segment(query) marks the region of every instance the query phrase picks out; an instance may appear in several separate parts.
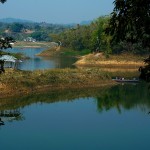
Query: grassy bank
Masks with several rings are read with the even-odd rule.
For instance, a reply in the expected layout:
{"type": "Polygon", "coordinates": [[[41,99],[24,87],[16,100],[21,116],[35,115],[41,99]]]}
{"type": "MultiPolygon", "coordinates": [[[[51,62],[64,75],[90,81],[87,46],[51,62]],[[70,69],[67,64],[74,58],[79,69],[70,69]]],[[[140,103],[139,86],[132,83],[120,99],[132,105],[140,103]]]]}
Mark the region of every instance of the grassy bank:
{"type": "Polygon", "coordinates": [[[74,64],[77,66],[93,66],[110,67],[116,67],[133,68],[138,68],[139,66],[143,66],[144,64],[143,59],[147,56],[140,57],[142,56],[134,55],[129,53],[117,55],[111,55],[108,57],[106,57],[102,54],[104,53],[97,53],[95,54],[89,54],[82,57],[74,64]]]}
{"type": "Polygon", "coordinates": [[[60,69],[46,70],[32,71],[34,72],[28,71],[16,71],[9,69],[7,69],[5,74],[0,74],[0,97],[5,97],[6,95],[23,94],[27,94],[33,92],[45,90],[55,89],[76,88],[93,87],[97,87],[106,85],[110,84],[114,84],[111,80],[111,78],[108,73],[102,71],[98,69],[83,69],[85,70],[77,69],[60,69]]]}
{"type": "Polygon", "coordinates": [[[80,57],[78,61],[73,65],[76,65],[78,67],[92,67],[99,66],[104,68],[107,67],[116,68],[114,67],[127,68],[139,68],[139,67],[144,65],[143,59],[147,57],[148,56],[142,56],[129,53],[125,53],[117,55],[112,55],[114,54],[109,55],[109,57],[107,57],[102,53],[90,53],[90,50],[86,49],[81,51],[77,51],[67,48],[61,47],[61,48],[56,46],[45,50],[39,54],[37,55],[39,56],[48,57],[60,55],[69,56],[75,56],[80,57]]]}
{"type": "Polygon", "coordinates": [[[76,51],[72,49],[63,47],[56,47],[58,46],[50,48],[49,48],[43,51],[39,54],[38,55],[38,56],[49,57],[56,55],[55,56],[57,55],[70,56],[82,56],[90,53],[91,51],[87,49],[80,51],[76,51]]]}

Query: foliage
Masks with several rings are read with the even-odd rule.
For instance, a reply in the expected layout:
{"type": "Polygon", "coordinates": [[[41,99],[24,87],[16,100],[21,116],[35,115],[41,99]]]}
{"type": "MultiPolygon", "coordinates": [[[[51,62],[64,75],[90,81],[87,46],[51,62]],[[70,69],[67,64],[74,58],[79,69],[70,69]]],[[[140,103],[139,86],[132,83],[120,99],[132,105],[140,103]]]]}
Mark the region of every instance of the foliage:
{"type": "Polygon", "coordinates": [[[147,64],[143,67],[140,67],[139,70],[141,73],[139,78],[148,82],[150,82],[150,55],[148,58],[144,59],[144,63],[147,64]]]}
{"type": "Polygon", "coordinates": [[[12,48],[12,47],[11,43],[14,42],[15,42],[13,38],[9,37],[5,37],[7,38],[1,38],[0,41],[0,49],[2,50],[3,49],[12,48]]]}
{"type": "Polygon", "coordinates": [[[10,27],[9,29],[13,32],[17,32],[18,33],[22,31],[24,26],[22,24],[18,23],[13,23],[10,27]]]}
{"type": "Polygon", "coordinates": [[[108,23],[109,17],[105,16],[106,17],[101,17],[92,22],[90,25],[86,25],[80,26],[82,25],[77,25],[76,27],[66,31],[59,34],[52,34],[51,36],[53,41],[61,41],[64,47],[70,48],[75,50],[76,51],[81,51],[85,49],[90,49],[91,51],[95,51],[97,50],[102,51],[106,53],[110,53],[111,52],[110,45],[111,36],[105,34],[105,28],[107,27],[108,23]]]}
{"type": "Polygon", "coordinates": [[[62,53],[61,54],[61,55],[68,56],[82,56],[90,53],[91,51],[89,49],[85,49],[81,51],[76,51],[69,49],[65,48],[61,48],[62,53]]]}
{"type": "Polygon", "coordinates": [[[0,3],[4,3],[8,0],[0,0],[0,3]]]}
{"type": "Polygon", "coordinates": [[[42,40],[46,41],[50,41],[50,38],[47,32],[40,32],[36,31],[38,32],[33,32],[30,36],[38,41],[44,41],[42,40]]]}
{"type": "Polygon", "coordinates": [[[95,28],[92,34],[92,47],[95,49],[93,50],[98,49],[98,51],[104,52],[106,54],[110,54],[111,52],[110,42],[111,40],[111,36],[106,34],[105,31],[106,27],[107,29],[108,23],[110,18],[107,16],[103,17],[99,17],[95,22],[95,28]]]}
{"type": "Polygon", "coordinates": [[[16,39],[17,40],[21,41],[28,37],[30,37],[34,38],[38,41],[48,41],[52,38],[48,35],[53,34],[57,34],[62,32],[69,28],[71,28],[70,26],[64,25],[55,24],[41,23],[27,22],[23,23],[6,23],[0,22],[0,31],[1,35],[5,37],[10,36],[16,39]]]}
{"type": "Polygon", "coordinates": [[[113,11],[111,15],[111,20],[110,18],[109,26],[106,31],[112,35],[113,37],[113,42],[117,43],[118,42],[128,42],[132,44],[135,43],[142,43],[142,46],[145,47],[149,47],[150,45],[149,41],[150,39],[150,25],[149,27],[150,21],[150,1],[148,0],[115,0],[114,3],[115,6],[113,11]]]}

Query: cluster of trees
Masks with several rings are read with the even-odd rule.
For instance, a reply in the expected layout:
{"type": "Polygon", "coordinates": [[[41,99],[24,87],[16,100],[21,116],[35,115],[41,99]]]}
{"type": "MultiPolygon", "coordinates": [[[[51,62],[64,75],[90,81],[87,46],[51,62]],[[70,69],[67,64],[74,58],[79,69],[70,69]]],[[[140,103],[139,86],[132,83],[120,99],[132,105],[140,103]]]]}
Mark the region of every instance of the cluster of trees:
{"type": "Polygon", "coordinates": [[[118,42],[121,41],[128,41],[132,43],[134,43],[141,42],[143,47],[145,47],[150,46],[149,39],[150,41],[150,25],[149,27],[150,21],[150,1],[148,0],[115,0],[114,2],[115,6],[114,11],[113,9],[111,20],[110,18],[109,31],[113,37],[113,39],[118,42]]]}
{"type": "Polygon", "coordinates": [[[86,26],[79,26],[79,25],[75,28],[66,31],[58,35],[52,35],[54,41],[58,40],[62,41],[63,45],[72,49],[77,50],[89,49],[93,51],[99,50],[100,51],[107,53],[120,53],[124,51],[141,54],[150,52],[150,25],[149,27],[150,21],[150,1],[148,0],[115,0],[114,3],[115,6],[113,11],[111,15],[107,16],[101,17],[91,23],[90,25],[86,26]]]}
{"type": "Polygon", "coordinates": [[[109,18],[108,16],[103,16],[105,17],[100,17],[94,21],[89,25],[82,25],[82,26],[78,24],[77,26],[71,29],[66,30],[66,31],[59,34],[51,34],[52,40],[57,41],[61,41],[64,47],[68,47],[75,50],[80,51],[87,49],[89,49],[92,51],[101,51],[109,53],[111,51],[110,46],[110,44],[111,36],[106,34],[105,31],[106,27],[108,26],[109,18]]]}
{"type": "Polygon", "coordinates": [[[114,3],[115,6],[110,19],[109,26],[107,29],[107,33],[111,35],[113,40],[112,41],[113,45],[117,45],[117,43],[121,43],[124,48],[129,51],[137,52],[143,54],[141,53],[149,52],[150,50],[150,42],[149,44],[150,38],[150,25],[149,27],[150,21],[150,1],[148,0],[115,0],[114,3]]]}
{"type": "MultiPolygon", "coordinates": [[[[132,30],[128,30],[126,34],[125,31],[120,31],[118,27],[116,26],[116,30],[112,25],[113,15],[111,16],[104,16],[100,17],[94,21],[89,25],[77,25],[75,28],[69,29],[59,34],[52,34],[50,35],[53,41],[61,41],[64,47],[67,47],[75,50],[80,51],[87,49],[91,50],[92,51],[98,51],[106,53],[104,54],[116,53],[118,54],[122,52],[130,52],[138,54],[144,54],[149,52],[150,50],[148,43],[146,42],[148,37],[150,37],[146,34],[142,35],[146,38],[142,38],[134,39],[134,41],[132,36],[131,36],[133,31],[132,30]]],[[[122,30],[126,29],[125,28],[124,26],[122,30]]],[[[133,33],[136,34],[136,32],[133,33]]]]}
{"type": "MultiPolygon", "coordinates": [[[[94,21],[89,25],[77,25],[74,29],[70,26],[58,25],[43,23],[11,23],[13,24],[0,23],[0,34],[4,37],[9,36],[13,37],[17,40],[22,40],[28,36],[30,36],[40,41],[51,41],[49,40],[57,41],[61,41],[65,47],[68,47],[80,51],[85,49],[89,49],[92,51],[101,51],[107,53],[119,53],[123,51],[129,51],[135,53],[139,53],[141,54],[150,51],[150,25],[149,27],[150,21],[150,0],[114,0],[114,9],[110,16],[101,17],[94,21]]],[[[7,0],[0,0],[0,3],[5,3],[7,0]]]]}
{"type": "Polygon", "coordinates": [[[27,37],[31,37],[37,40],[38,41],[50,41],[51,39],[50,34],[57,33],[57,34],[62,32],[69,28],[70,28],[70,26],[60,25],[55,24],[41,23],[21,23],[17,22],[11,23],[2,23],[1,21],[0,26],[0,35],[4,37],[10,36],[16,39],[17,40],[22,40],[26,38],[27,37]]]}

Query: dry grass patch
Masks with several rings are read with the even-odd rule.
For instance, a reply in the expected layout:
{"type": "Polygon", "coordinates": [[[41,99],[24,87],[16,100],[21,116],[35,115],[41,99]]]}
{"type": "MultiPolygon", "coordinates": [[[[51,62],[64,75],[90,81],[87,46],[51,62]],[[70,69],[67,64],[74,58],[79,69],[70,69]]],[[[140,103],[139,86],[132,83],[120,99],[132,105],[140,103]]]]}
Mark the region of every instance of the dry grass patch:
{"type": "Polygon", "coordinates": [[[130,67],[134,67],[144,65],[143,59],[145,58],[143,57],[131,54],[127,54],[126,52],[126,54],[116,55],[111,55],[107,58],[105,57],[103,53],[98,53],[96,54],[89,54],[80,58],[79,61],[76,62],[75,65],[80,66],[80,65],[83,66],[103,66],[107,67],[107,66],[111,67],[116,66],[121,66],[126,67],[124,66],[130,67]]]}
{"type": "Polygon", "coordinates": [[[13,91],[14,92],[21,92],[19,93],[26,92],[34,91],[36,90],[46,88],[50,89],[57,88],[66,88],[85,87],[93,87],[100,86],[104,84],[112,84],[111,79],[112,78],[108,75],[109,74],[101,71],[102,70],[96,69],[58,69],[46,70],[28,71],[21,71],[8,69],[5,74],[1,74],[0,77],[0,82],[1,86],[5,85],[8,88],[5,88],[5,92],[9,93],[13,91]]]}

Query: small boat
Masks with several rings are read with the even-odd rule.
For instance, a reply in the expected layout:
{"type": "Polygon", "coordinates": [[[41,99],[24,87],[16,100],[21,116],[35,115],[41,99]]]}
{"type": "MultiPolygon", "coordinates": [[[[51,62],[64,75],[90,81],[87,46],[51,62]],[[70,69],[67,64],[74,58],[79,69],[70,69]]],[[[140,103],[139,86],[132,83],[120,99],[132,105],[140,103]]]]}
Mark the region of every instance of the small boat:
{"type": "Polygon", "coordinates": [[[115,79],[111,79],[114,81],[124,83],[138,83],[139,81],[140,80],[135,78],[131,79],[127,79],[121,78],[117,78],[115,79]]]}

